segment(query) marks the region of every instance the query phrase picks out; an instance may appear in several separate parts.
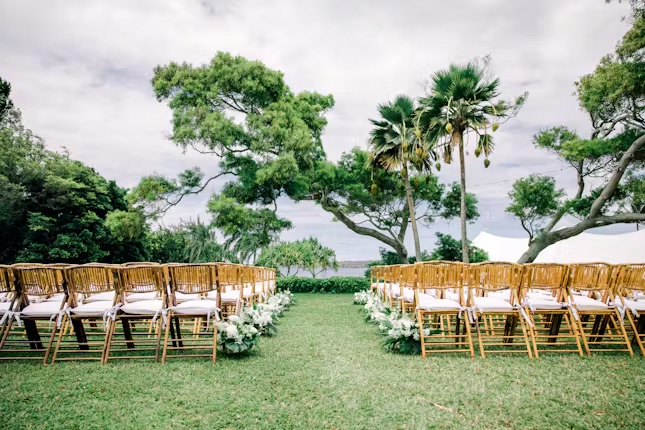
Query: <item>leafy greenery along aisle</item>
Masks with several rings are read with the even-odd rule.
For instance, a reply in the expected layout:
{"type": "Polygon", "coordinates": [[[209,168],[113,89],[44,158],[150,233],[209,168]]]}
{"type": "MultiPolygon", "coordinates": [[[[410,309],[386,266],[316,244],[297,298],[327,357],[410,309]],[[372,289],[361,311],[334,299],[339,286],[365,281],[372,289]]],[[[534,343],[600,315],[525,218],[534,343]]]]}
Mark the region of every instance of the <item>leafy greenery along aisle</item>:
{"type": "Polygon", "coordinates": [[[477,360],[455,357],[420,358],[389,353],[381,348],[382,337],[363,318],[352,303],[352,295],[328,295],[296,294],[297,303],[279,322],[279,336],[266,338],[244,358],[219,357],[215,366],[200,360],[176,360],[161,366],[146,362],[116,362],[102,367],[91,363],[63,363],[45,367],[31,363],[1,363],[0,408],[13,412],[0,415],[0,428],[61,428],[72,422],[82,422],[85,428],[143,428],[172,426],[176,428],[412,428],[498,428],[502,427],[555,428],[642,428],[645,424],[645,377],[642,360],[600,356],[587,360],[576,357],[546,357],[540,360],[506,357],[477,360]],[[563,380],[568,388],[563,392],[563,380]]]}

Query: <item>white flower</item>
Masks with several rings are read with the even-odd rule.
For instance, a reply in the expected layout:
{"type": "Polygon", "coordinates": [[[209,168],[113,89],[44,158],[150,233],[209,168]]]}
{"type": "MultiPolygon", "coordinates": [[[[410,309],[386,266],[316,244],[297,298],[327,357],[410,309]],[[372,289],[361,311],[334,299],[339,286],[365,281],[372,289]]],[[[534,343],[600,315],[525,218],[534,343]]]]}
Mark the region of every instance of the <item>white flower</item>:
{"type": "Polygon", "coordinates": [[[232,339],[236,339],[239,335],[238,329],[236,325],[230,324],[226,327],[225,331],[227,338],[232,339]]]}

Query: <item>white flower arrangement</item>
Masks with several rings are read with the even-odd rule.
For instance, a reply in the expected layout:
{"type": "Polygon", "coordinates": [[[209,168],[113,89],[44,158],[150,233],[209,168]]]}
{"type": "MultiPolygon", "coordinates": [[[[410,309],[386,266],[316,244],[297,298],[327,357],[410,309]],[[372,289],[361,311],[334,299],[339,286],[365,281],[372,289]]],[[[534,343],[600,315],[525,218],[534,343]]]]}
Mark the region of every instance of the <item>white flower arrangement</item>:
{"type": "Polygon", "coordinates": [[[277,333],[277,329],[274,323],[273,313],[261,305],[257,305],[254,307],[248,307],[243,310],[242,318],[245,323],[253,325],[261,334],[269,336],[275,335],[277,333]]]}
{"type": "Polygon", "coordinates": [[[234,315],[228,316],[228,321],[217,323],[218,334],[217,341],[219,349],[230,354],[239,354],[251,350],[257,344],[260,333],[254,325],[246,322],[240,316],[234,315]]]}
{"type": "Polygon", "coordinates": [[[283,308],[287,309],[294,303],[294,299],[293,295],[290,291],[290,290],[279,291],[275,296],[272,296],[278,298],[280,305],[284,307],[283,308]]]}
{"type": "MultiPolygon", "coordinates": [[[[377,325],[380,332],[385,335],[384,346],[388,351],[396,351],[405,354],[420,354],[421,348],[419,329],[418,323],[406,315],[402,315],[396,310],[391,310],[387,304],[383,302],[379,296],[371,292],[363,291],[355,294],[355,303],[364,304],[363,309],[366,313],[366,320],[377,325]]],[[[430,329],[424,329],[425,335],[430,335],[430,329]]]]}
{"type": "Polygon", "coordinates": [[[367,291],[359,291],[354,294],[354,304],[361,305],[365,305],[370,297],[371,293],[367,291]]]}

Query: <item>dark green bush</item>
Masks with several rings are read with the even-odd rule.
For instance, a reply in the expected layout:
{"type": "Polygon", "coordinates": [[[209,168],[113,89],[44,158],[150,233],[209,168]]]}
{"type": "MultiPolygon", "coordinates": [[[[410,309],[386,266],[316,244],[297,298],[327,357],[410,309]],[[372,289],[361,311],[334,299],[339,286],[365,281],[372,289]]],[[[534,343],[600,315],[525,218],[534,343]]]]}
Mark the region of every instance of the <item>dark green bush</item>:
{"type": "Polygon", "coordinates": [[[276,279],[276,285],[278,290],[289,290],[294,293],[353,293],[370,288],[370,284],[369,279],[358,277],[334,277],[323,279],[306,278],[296,277],[281,277],[276,279]]]}

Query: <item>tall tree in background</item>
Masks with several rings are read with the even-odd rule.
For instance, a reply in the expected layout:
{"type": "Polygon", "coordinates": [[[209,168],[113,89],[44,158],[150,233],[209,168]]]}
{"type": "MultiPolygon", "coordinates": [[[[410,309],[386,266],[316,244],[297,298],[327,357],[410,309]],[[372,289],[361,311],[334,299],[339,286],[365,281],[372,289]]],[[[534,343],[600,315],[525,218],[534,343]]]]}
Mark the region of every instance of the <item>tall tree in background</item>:
{"type": "MultiPolygon", "coordinates": [[[[625,35],[617,47],[615,54],[604,57],[593,73],[583,76],[576,84],[576,92],[581,108],[589,114],[593,129],[589,139],[582,139],[574,132],[564,127],[554,127],[538,133],[533,140],[534,146],[553,152],[576,171],[577,189],[573,196],[560,202],[553,199],[548,203],[557,207],[547,224],[537,231],[519,262],[524,263],[533,261],[543,249],[556,242],[575,236],[588,229],[619,223],[636,223],[645,221],[645,61],[645,20],[641,2],[631,2],[635,7],[633,17],[633,26],[625,35]],[[555,225],[566,215],[571,215],[579,219],[576,225],[555,230],[555,225]]],[[[537,196],[531,195],[522,197],[513,195],[510,210],[525,210],[537,196]]],[[[535,190],[535,194],[544,195],[544,187],[535,190]]]]}
{"type": "Polygon", "coordinates": [[[415,129],[413,123],[413,117],[415,109],[413,100],[406,96],[397,96],[393,102],[379,105],[378,110],[381,118],[370,120],[374,127],[370,133],[370,152],[373,165],[391,172],[398,172],[401,176],[405,187],[410,221],[412,227],[415,250],[416,261],[421,261],[421,250],[410,177],[412,167],[419,172],[429,171],[431,167],[430,155],[427,144],[420,138],[420,134],[415,134],[415,129]]]}
{"type": "Polygon", "coordinates": [[[513,104],[496,99],[499,95],[499,79],[487,77],[487,60],[483,65],[473,62],[463,65],[452,65],[446,70],[439,71],[432,76],[430,89],[426,97],[420,99],[420,108],[417,115],[426,140],[434,143],[434,152],[442,157],[444,162],[448,163],[452,161],[453,148],[459,153],[461,194],[460,211],[462,252],[464,262],[468,262],[467,216],[466,197],[465,139],[470,134],[476,138],[475,154],[479,156],[482,152],[485,157],[484,164],[488,168],[490,155],[494,146],[491,132],[496,131],[500,123],[515,115],[525,100],[526,94],[517,98],[513,104]]]}

